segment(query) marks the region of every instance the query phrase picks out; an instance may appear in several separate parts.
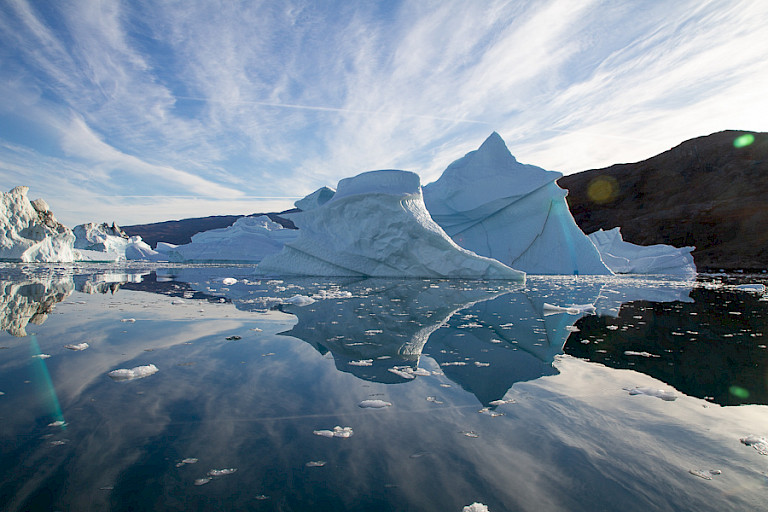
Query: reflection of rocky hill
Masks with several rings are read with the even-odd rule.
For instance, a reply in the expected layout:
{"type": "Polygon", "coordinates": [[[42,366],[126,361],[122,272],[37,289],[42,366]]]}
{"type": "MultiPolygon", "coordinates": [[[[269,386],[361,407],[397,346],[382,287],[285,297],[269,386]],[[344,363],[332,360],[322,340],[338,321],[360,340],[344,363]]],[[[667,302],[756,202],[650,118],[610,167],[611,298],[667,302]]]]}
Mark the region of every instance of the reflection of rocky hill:
{"type": "Polygon", "coordinates": [[[23,337],[27,335],[26,328],[29,323],[39,325],[44,322],[56,303],[61,302],[74,291],[74,283],[70,277],[63,278],[37,279],[29,278],[17,281],[0,281],[0,324],[0,328],[17,337],[23,337]]]}
{"type": "Polygon", "coordinates": [[[754,404],[768,404],[768,351],[764,348],[768,340],[763,336],[768,330],[768,303],[744,292],[727,292],[699,289],[692,290],[693,303],[656,303],[640,301],[624,305],[617,318],[593,316],[581,319],[577,324],[581,331],[572,334],[564,348],[567,354],[601,363],[614,368],[627,368],[644,373],[669,384],[687,395],[703,398],[708,397],[721,405],[754,404]]]}
{"type": "MultiPolygon", "coordinates": [[[[566,176],[558,180],[559,185],[569,190],[568,201],[571,212],[579,225],[586,233],[620,226],[625,240],[637,244],[646,245],[663,243],[678,246],[697,246],[693,254],[697,268],[768,268],[768,233],[765,229],[768,219],[768,133],[755,133],[753,143],[735,148],[734,141],[748,132],[725,131],[683,142],[677,147],[641,162],[615,165],[566,176]]],[[[741,139],[740,146],[750,140],[741,139]]]]}

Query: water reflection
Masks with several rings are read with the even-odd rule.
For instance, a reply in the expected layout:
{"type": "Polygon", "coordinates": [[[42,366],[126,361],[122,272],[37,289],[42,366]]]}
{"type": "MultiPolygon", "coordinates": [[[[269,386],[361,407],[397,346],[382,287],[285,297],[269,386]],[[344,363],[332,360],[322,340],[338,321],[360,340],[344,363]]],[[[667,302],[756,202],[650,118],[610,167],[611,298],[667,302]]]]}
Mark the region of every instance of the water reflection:
{"type": "Polygon", "coordinates": [[[23,278],[19,280],[12,280],[0,279],[0,329],[4,330],[15,337],[23,337],[27,336],[26,328],[29,323],[40,325],[46,320],[56,303],[61,302],[73,292],[74,286],[70,277],[45,279],[23,278]]]}

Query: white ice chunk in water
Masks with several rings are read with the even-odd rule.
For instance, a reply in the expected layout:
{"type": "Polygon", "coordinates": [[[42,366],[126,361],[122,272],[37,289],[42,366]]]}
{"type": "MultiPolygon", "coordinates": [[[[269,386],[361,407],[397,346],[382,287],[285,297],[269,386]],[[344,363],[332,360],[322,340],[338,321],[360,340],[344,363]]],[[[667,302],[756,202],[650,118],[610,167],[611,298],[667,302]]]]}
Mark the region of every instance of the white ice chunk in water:
{"type": "Polygon", "coordinates": [[[362,408],[384,408],[392,406],[392,403],[388,402],[378,399],[373,399],[369,400],[363,400],[357,405],[362,408]]]}
{"type": "Polygon", "coordinates": [[[374,360],[370,359],[365,359],[363,360],[359,360],[351,361],[348,363],[349,365],[362,367],[365,366],[372,366],[374,360]]]}
{"type": "Polygon", "coordinates": [[[37,354],[32,356],[34,358],[42,359],[46,359],[51,357],[51,355],[42,353],[41,354],[37,354]]]}
{"type": "Polygon", "coordinates": [[[315,302],[315,299],[304,295],[297,294],[290,298],[282,301],[287,304],[291,304],[297,306],[304,306],[309,305],[315,302]]]}
{"type": "Polygon", "coordinates": [[[431,374],[429,371],[421,368],[417,368],[415,369],[409,366],[396,366],[387,370],[405,379],[413,379],[417,376],[430,376],[431,374]]]}
{"type": "Polygon", "coordinates": [[[331,430],[317,430],[313,431],[314,434],[322,437],[326,437],[333,438],[331,437],[347,438],[351,437],[354,433],[351,427],[346,427],[336,426],[331,430]]]}
{"type": "Polygon", "coordinates": [[[764,293],[766,289],[765,285],[761,284],[742,284],[734,287],[738,290],[750,292],[760,294],[764,293]]]}
{"type": "Polygon", "coordinates": [[[477,502],[475,502],[470,505],[463,507],[462,512],[489,512],[489,508],[485,505],[481,503],[477,502]]]}
{"type": "Polygon", "coordinates": [[[305,464],[306,467],[322,467],[326,465],[326,461],[318,460],[320,461],[310,461],[305,464]]]}
{"type": "Polygon", "coordinates": [[[745,444],[745,445],[754,447],[761,455],[768,455],[768,440],[764,437],[759,436],[755,435],[751,435],[740,439],[741,443],[745,444]]]}
{"type": "Polygon", "coordinates": [[[625,353],[623,354],[630,356],[637,356],[649,358],[658,358],[661,356],[644,351],[641,352],[628,350],[623,352],[625,353]]]}
{"type": "Polygon", "coordinates": [[[592,304],[576,304],[565,307],[558,306],[544,302],[543,307],[543,314],[546,316],[563,313],[574,315],[587,314],[596,314],[596,307],[592,304]]]}
{"type": "Polygon", "coordinates": [[[64,348],[75,351],[80,351],[85,350],[89,348],[89,344],[85,342],[77,344],[68,344],[64,346],[64,348]]]}
{"type": "Polygon", "coordinates": [[[222,281],[223,284],[228,286],[236,284],[238,281],[237,279],[229,277],[225,278],[222,281]]]}
{"type": "Polygon", "coordinates": [[[665,401],[672,401],[676,400],[677,396],[674,392],[670,391],[665,391],[660,389],[649,387],[636,387],[634,388],[622,388],[627,391],[628,391],[630,395],[646,395],[656,397],[661,399],[665,401]]]}
{"type": "Polygon", "coordinates": [[[204,485],[210,482],[211,480],[211,478],[207,477],[205,478],[200,478],[195,480],[194,483],[195,486],[199,486],[204,485]]]}
{"type": "Polygon", "coordinates": [[[223,476],[232,474],[236,472],[238,468],[226,468],[222,469],[213,469],[209,470],[208,475],[208,476],[215,477],[223,476]]]}
{"type": "Polygon", "coordinates": [[[140,366],[130,369],[120,369],[114,370],[108,373],[109,377],[116,381],[132,380],[146,377],[155,374],[160,370],[153,364],[140,366]]]}

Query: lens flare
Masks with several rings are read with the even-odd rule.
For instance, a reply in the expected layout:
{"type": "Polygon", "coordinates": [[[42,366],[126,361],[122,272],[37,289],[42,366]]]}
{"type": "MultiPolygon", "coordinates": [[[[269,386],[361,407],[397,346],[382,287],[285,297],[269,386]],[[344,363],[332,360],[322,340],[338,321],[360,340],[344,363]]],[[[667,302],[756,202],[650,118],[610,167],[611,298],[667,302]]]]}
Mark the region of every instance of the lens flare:
{"type": "Polygon", "coordinates": [[[733,142],[734,148],[740,148],[745,147],[750,145],[754,142],[755,138],[753,134],[747,133],[736,138],[733,142]]]}
{"type": "Polygon", "coordinates": [[[33,358],[33,369],[37,375],[35,379],[42,383],[43,387],[42,391],[43,399],[47,404],[50,409],[51,416],[54,420],[53,424],[66,430],[66,424],[57,394],[53,384],[44,358],[40,357],[41,352],[35,335],[30,335],[30,346],[33,358]]]}
{"type": "Polygon", "coordinates": [[[618,183],[616,179],[610,176],[599,176],[590,182],[587,188],[587,194],[590,200],[599,204],[607,203],[616,199],[618,192],[618,183]]]}
{"type": "Polygon", "coordinates": [[[744,388],[737,386],[731,386],[729,389],[730,394],[740,399],[745,399],[749,398],[750,394],[748,390],[744,388]]]}

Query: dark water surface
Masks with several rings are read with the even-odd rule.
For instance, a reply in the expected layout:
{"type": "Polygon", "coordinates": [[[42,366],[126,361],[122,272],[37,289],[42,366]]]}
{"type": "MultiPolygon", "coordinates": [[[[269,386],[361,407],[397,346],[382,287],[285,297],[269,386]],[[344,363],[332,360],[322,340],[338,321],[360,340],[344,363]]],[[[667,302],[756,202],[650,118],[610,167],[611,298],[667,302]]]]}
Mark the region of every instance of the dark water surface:
{"type": "Polygon", "coordinates": [[[768,435],[768,300],[737,285],[768,283],[765,275],[701,276],[695,281],[631,277],[528,277],[526,284],[445,280],[259,279],[250,267],[1,267],[0,400],[0,510],[74,510],[457,511],[477,501],[493,512],[523,510],[768,510],[768,446],[758,442],[768,435]],[[114,379],[108,374],[116,369],[134,370],[134,379],[114,379]]]}

